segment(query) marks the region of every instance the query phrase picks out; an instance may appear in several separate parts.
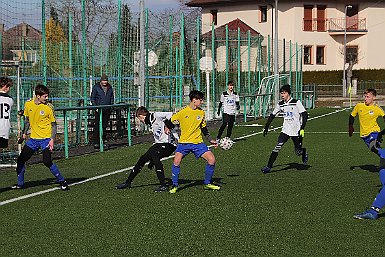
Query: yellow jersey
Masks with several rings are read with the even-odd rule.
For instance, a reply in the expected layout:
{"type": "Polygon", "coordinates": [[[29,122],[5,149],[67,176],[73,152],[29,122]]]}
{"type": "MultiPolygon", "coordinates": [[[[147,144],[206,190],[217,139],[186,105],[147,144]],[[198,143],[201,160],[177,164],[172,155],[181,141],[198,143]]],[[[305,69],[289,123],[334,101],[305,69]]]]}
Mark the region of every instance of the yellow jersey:
{"type": "Polygon", "coordinates": [[[42,139],[51,138],[52,128],[51,122],[52,123],[56,121],[54,114],[53,107],[51,104],[36,104],[34,99],[30,99],[25,103],[24,110],[24,116],[29,118],[30,125],[31,131],[31,138],[36,139],[42,139]]]}
{"type": "Polygon", "coordinates": [[[181,134],[180,138],[178,143],[191,143],[196,144],[204,142],[202,136],[201,128],[206,127],[205,116],[205,112],[201,109],[199,107],[194,110],[189,106],[186,106],[178,112],[171,117],[171,122],[180,124],[181,134]]]}
{"type": "Polygon", "coordinates": [[[377,118],[385,116],[385,113],[383,109],[376,104],[370,105],[368,106],[364,103],[358,103],[354,108],[351,114],[354,117],[358,114],[360,126],[360,137],[364,137],[369,135],[370,133],[375,132],[380,132],[380,128],[377,122],[377,118]]]}

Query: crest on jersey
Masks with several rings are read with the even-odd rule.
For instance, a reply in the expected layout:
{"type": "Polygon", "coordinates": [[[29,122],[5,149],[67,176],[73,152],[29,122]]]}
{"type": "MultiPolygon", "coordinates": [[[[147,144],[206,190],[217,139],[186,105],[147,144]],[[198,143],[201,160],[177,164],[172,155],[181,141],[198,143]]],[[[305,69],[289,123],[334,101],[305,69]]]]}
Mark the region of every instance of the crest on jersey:
{"type": "Polygon", "coordinates": [[[374,113],[373,109],[372,111],[371,109],[369,112],[370,115],[373,115],[374,113]]]}
{"type": "Polygon", "coordinates": [[[40,113],[40,115],[44,115],[45,114],[44,110],[41,110],[40,113]]]}
{"type": "Polygon", "coordinates": [[[199,114],[197,117],[197,120],[200,120],[202,118],[199,114]]]}

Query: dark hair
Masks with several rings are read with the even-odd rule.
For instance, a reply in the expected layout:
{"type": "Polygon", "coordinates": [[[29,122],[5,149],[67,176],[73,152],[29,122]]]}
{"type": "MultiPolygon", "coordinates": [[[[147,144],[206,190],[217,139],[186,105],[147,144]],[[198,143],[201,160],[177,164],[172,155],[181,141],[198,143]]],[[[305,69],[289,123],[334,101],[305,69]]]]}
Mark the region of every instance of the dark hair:
{"type": "Polygon", "coordinates": [[[198,99],[203,100],[204,98],[204,94],[200,91],[196,90],[192,90],[189,95],[190,101],[193,101],[193,99],[198,99]]]}
{"type": "Polygon", "coordinates": [[[12,86],[12,80],[7,77],[0,77],[0,87],[5,87],[3,86],[10,87],[12,86]]]}
{"type": "Polygon", "coordinates": [[[286,92],[290,95],[291,93],[291,89],[289,84],[285,84],[287,85],[283,85],[280,89],[279,92],[282,93],[282,92],[286,92]]]}
{"type": "Polygon", "coordinates": [[[41,84],[38,84],[35,89],[35,95],[37,95],[41,96],[45,94],[49,94],[49,89],[45,86],[41,84]]]}
{"type": "Polygon", "coordinates": [[[375,89],[371,88],[367,89],[364,91],[364,94],[370,93],[375,96],[377,95],[377,93],[375,89]]]}
{"type": "Polygon", "coordinates": [[[232,81],[228,81],[228,85],[227,83],[228,87],[230,84],[234,85],[234,82],[232,81]]]}
{"type": "Polygon", "coordinates": [[[137,108],[136,113],[136,117],[140,116],[138,115],[142,115],[146,116],[149,112],[146,108],[147,107],[141,106],[137,108]]]}

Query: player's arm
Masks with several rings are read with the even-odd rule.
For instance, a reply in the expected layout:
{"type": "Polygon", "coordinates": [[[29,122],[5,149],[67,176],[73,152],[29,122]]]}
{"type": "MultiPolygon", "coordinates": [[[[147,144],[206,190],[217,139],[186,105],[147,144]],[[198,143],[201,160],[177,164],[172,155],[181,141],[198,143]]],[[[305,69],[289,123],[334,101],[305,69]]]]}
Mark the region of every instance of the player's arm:
{"type": "Polygon", "coordinates": [[[349,126],[348,130],[349,136],[350,138],[353,134],[354,130],[353,123],[354,125],[354,120],[355,120],[354,116],[350,115],[349,118],[349,126]]]}
{"type": "Polygon", "coordinates": [[[217,146],[217,141],[212,139],[212,138],[206,126],[204,127],[203,128],[202,126],[201,131],[203,134],[211,144],[217,146]]]}
{"type": "Polygon", "coordinates": [[[270,114],[270,116],[269,116],[264,128],[263,135],[264,136],[266,136],[267,132],[268,134],[268,129],[271,123],[275,117],[275,116],[274,114],[270,114]]]}
{"type": "Polygon", "coordinates": [[[308,119],[308,115],[307,111],[303,111],[305,112],[300,113],[302,122],[299,133],[299,137],[300,135],[303,139],[304,136],[304,132],[305,134],[304,130],[308,119]]]}
{"type": "Polygon", "coordinates": [[[24,127],[18,140],[18,144],[20,144],[25,140],[26,136],[27,133],[30,127],[30,123],[29,118],[28,116],[25,116],[24,125],[24,127]]]}
{"type": "Polygon", "coordinates": [[[223,103],[220,101],[218,105],[218,109],[217,114],[219,117],[223,103]]]}
{"type": "Polygon", "coordinates": [[[240,110],[240,100],[238,95],[236,94],[238,93],[235,93],[236,97],[236,109],[239,110],[240,110]]]}

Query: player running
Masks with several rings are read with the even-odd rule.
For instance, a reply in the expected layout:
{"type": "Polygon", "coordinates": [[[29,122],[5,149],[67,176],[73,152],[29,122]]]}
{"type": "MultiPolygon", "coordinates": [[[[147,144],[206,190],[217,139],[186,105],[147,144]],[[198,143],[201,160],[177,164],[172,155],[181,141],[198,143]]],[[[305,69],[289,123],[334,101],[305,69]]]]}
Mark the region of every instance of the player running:
{"type": "Polygon", "coordinates": [[[40,147],[42,149],[43,159],[43,164],[50,169],[51,173],[55,176],[57,181],[60,185],[60,188],[64,191],[69,189],[68,185],[58,168],[52,161],[52,157],[51,155],[54,148],[54,140],[56,136],[57,126],[52,105],[47,103],[48,99],[49,89],[43,85],[37,85],[35,89],[35,97],[25,103],[24,110],[25,124],[22,136],[22,140],[26,138],[26,134],[31,127],[31,136],[23,148],[17,160],[17,168],[16,168],[18,183],[11,188],[16,189],[20,189],[24,188],[24,184],[25,164],[40,147]]]}
{"type": "Polygon", "coordinates": [[[149,167],[155,166],[157,176],[160,183],[159,187],[155,189],[155,192],[167,192],[168,188],[165,182],[165,178],[163,165],[161,159],[169,156],[175,151],[178,140],[178,134],[174,131],[170,131],[165,125],[165,121],[170,119],[172,115],[172,112],[157,112],[151,113],[144,107],[139,107],[136,112],[136,117],[147,125],[150,125],[152,130],[155,142],[148,150],[146,153],[141,156],[127,178],[125,182],[116,186],[116,189],[120,189],[131,188],[131,184],[134,179],[142,169],[144,167],[145,163],[150,161],[149,167]]]}
{"type": "Polygon", "coordinates": [[[353,136],[354,128],[353,126],[355,118],[358,114],[360,126],[360,136],[371,151],[378,154],[379,145],[375,145],[377,141],[376,140],[380,131],[381,130],[377,122],[378,117],[383,117],[385,121],[385,113],[383,109],[379,105],[375,103],[375,100],[377,93],[375,89],[367,89],[364,93],[364,102],[356,104],[354,108],[349,117],[349,137],[353,136]]]}
{"type": "Polygon", "coordinates": [[[278,138],[278,142],[271,154],[267,165],[260,170],[264,173],[269,173],[277,157],[279,152],[284,144],[291,138],[294,144],[295,152],[297,156],[302,156],[302,161],[305,166],[308,161],[308,154],[305,148],[302,147],[302,140],[304,136],[304,129],[306,125],[308,117],[308,114],[300,101],[292,98],[291,93],[290,85],[285,85],[280,88],[280,93],[282,100],[275,107],[272,114],[269,116],[263,131],[263,136],[267,135],[269,126],[275,117],[278,113],[282,113],[284,120],[282,130],[278,138]]]}
{"type": "MultiPolygon", "coordinates": [[[[204,96],[202,92],[194,90],[189,93],[190,104],[172,116],[171,121],[174,124],[180,124],[181,134],[180,139],[178,144],[172,166],[172,179],[173,185],[169,192],[172,193],[176,193],[179,188],[179,183],[178,183],[180,171],[180,165],[183,158],[187,155],[192,152],[197,159],[201,157],[207,161],[205,172],[204,189],[213,190],[220,190],[220,186],[215,185],[211,183],[212,178],[214,173],[216,160],[214,155],[203,141],[202,134],[209,140],[211,144],[217,147],[217,141],[212,139],[206,126],[205,113],[200,107],[203,101],[204,96]]],[[[168,128],[172,128],[172,124],[170,124],[168,128]]]]}

